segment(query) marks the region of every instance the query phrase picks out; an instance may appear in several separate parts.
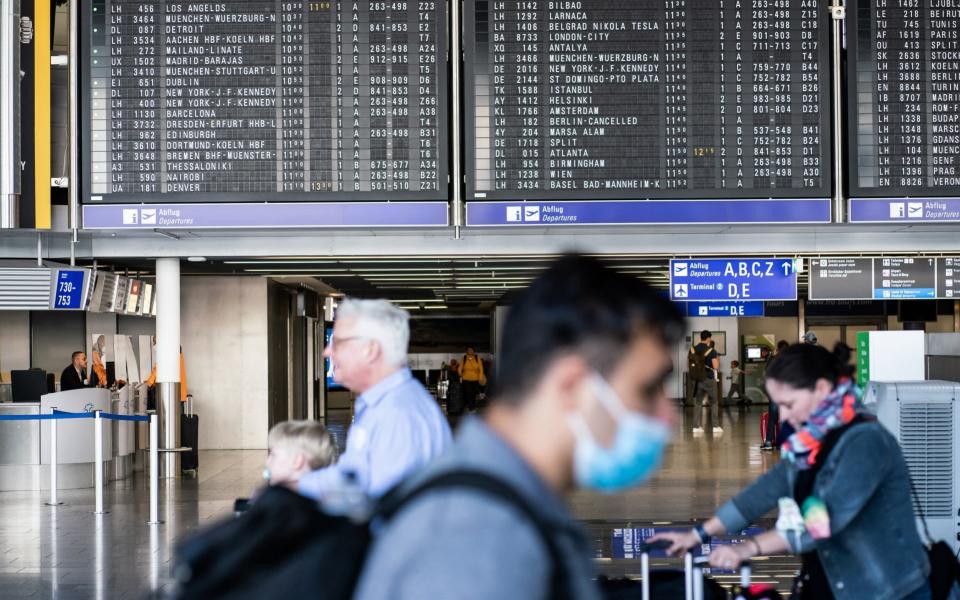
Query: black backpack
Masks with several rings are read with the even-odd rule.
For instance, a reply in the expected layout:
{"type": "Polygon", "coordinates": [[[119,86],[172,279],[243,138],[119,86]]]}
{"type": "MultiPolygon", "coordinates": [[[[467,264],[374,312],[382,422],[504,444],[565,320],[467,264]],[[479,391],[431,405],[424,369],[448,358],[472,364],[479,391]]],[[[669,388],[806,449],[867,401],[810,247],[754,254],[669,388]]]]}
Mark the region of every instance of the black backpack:
{"type": "MultiPolygon", "coordinates": [[[[317,503],[283,487],[269,487],[242,516],[213,526],[182,543],[176,548],[174,572],[176,583],[170,597],[181,600],[212,599],[251,600],[265,598],[322,598],[326,600],[351,599],[372,541],[368,522],[357,523],[347,518],[324,513],[317,503]]],[[[477,471],[449,471],[430,478],[408,491],[394,488],[379,502],[374,519],[390,520],[408,503],[422,493],[439,488],[459,487],[476,489],[521,511],[537,529],[552,562],[551,598],[569,598],[561,552],[551,536],[551,531],[527,501],[509,485],[494,476],[477,471]]]]}
{"type": "Polygon", "coordinates": [[[697,382],[705,381],[707,378],[707,368],[705,356],[697,351],[695,346],[690,349],[688,353],[688,373],[691,380],[697,382]]]}

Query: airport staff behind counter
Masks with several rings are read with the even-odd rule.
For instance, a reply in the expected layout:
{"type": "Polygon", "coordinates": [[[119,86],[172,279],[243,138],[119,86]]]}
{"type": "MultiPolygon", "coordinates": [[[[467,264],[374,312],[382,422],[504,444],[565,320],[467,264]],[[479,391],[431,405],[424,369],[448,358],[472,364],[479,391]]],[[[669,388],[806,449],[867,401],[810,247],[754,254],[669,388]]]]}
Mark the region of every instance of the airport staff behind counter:
{"type": "Polygon", "coordinates": [[[64,370],[61,375],[60,382],[60,391],[67,391],[89,387],[96,387],[95,381],[87,377],[87,358],[85,352],[81,351],[77,351],[72,353],[71,357],[72,361],[64,370]]]}

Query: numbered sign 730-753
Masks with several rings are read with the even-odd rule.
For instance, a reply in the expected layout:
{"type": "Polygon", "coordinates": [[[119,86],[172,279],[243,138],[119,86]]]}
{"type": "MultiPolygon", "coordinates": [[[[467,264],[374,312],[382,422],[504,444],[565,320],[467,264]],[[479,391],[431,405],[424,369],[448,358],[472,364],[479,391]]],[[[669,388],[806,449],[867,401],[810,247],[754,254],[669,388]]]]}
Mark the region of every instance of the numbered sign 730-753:
{"type": "Polygon", "coordinates": [[[742,300],[764,301],[797,300],[797,273],[793,258],[695,258],[691,259],[672,259],[670,266],[670,289],[671,299],[679,301],[719,301],[742,300]]]}

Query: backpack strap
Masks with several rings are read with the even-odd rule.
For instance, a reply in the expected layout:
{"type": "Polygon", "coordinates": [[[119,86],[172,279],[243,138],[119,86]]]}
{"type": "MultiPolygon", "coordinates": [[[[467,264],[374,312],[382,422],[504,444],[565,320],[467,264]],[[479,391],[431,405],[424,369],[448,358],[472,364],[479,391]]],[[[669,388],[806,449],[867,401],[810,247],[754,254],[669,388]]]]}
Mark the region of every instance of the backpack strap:
{"type": "Polygon", "coordinates": [[[430,491],[447,488],[468,488],[485,494],[520,511],[535,528],[549,556],[551,564],[551,577],[549,598],[560,600],[571,598],[563,556],[551,533],[551,528],[536,511],[529,501],[520,494],[515,488],[498,477],[478,470],[452,470],[431,477],[408,490],[402,490],[397,487],[390,491],[381,499],[376,516],[388,521],[418,497],[430,491]]]}

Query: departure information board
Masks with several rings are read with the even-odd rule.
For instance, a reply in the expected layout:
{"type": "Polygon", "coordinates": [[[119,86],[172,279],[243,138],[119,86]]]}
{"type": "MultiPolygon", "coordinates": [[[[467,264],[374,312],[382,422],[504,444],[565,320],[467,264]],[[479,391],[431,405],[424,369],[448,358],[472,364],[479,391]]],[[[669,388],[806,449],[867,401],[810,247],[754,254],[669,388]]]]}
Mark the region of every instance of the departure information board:
{"type": "Polygon", "coordinates": [[[956,257],[882,257],[818,258],[810,260],[809,299],[814,301],[866,299],[881,300],[943,299],[960,298],[960,258],[956,257]]]}
{"type": "Polygon", "coordinates": [[[82,57],[85,76],[82,91],[84,202],[161,202],[377,200],[446,200],[448,196],[446,24],[445,3],[439,0],[358,1],[234,0],[219,2],[183,2],[160,0],[94,0],[82,3],[82,57]]]}
{"type": "Polygon", "coordinates": [[[828,257],[811,259],[810,264],[808,299],[813,300],[836,300],[865,299],[873,297],[873,276],[874,262],[873,258],[851,257],[828,257]]]}
{"type": "Polygon", "coordinates": [[[936,281],[936,258],[916,258],[883,258],[874,260],[874,299],[935,299],[937,290],[936,281]]]}
{"type": "MultiPolygon", "coordinates": [[[[848,97],[850,192],[850,197],[960,196],[960,4],[955,0],[852,0],[847,4],[848,97]]],[[[918,202],[916,215],[895,212],[899,207],[891,207],[890,219],[928,218],[924,211],[938,214],[948,210],[947,206],[923,206],[918,202]]]]}
{"type": "Polygon", "coordinates": [[[496,200],[549,199],[821,198],[830,196],[830,135],[828,39],[829,14],[820,0],[642,0],[630,3],[599,0],[466,0],[465,35],[467,198],[496,200]]]}

